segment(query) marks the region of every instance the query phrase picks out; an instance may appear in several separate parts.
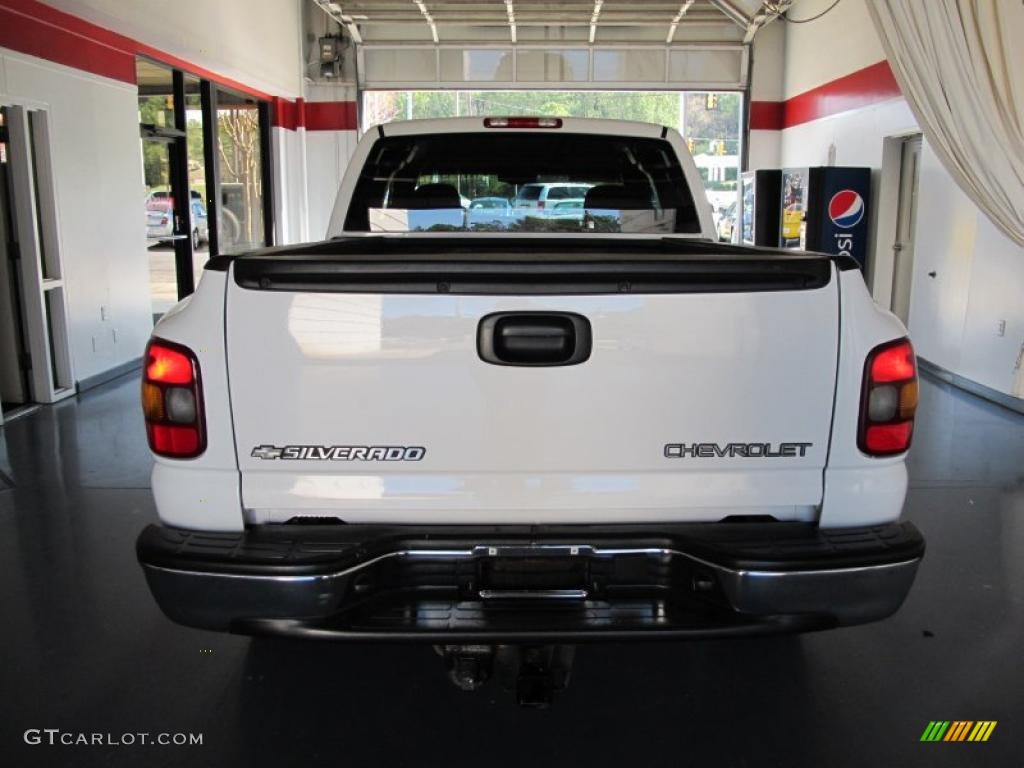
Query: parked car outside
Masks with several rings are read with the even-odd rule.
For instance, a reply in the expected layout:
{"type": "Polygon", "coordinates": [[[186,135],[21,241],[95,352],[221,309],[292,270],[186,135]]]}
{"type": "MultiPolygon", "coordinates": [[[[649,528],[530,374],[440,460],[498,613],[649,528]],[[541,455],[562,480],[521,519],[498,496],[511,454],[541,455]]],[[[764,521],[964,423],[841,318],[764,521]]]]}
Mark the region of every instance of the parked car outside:
{"type": "Polygon", "coordinates": [[[193,249],[198,249],[200,245],[209,242],[209,225],[207,212],[202,202],[193,197],[191,205],[191,213],[192,241],[193,249]]]}
{"type": "MultiPolygon", "coordinates": [[[[166,190],[156,190],[147,194],[146,200],[147,204],[152,201],[170,200],[171,198],[170,192],[166,190]]],[[[203,197],[196,189],[190,189],[190,198],[193,200],[197,200],[202,201],[203,197]]]]}
{"type": "Polygon", "coordinates": [[[475,198],[469,203],[466,214],[466,222],[468,227],[478,229],[491,229],[495,228],[506,229],[509,223],[515,216],[515,212],[509,200],[503,197],[489,196],[485,197],[475,198]]]}
{"type": "Polygon", "coordinates": [[[585,199],[581,198],[574,198],[572,199],[558,201],[551,205],[547,214],[547,218],[564,219],[573,219],[582,220],[584,212],[585,199]]]}
{"type": "Polygon", "coordinates": [[[550,205],[558,201],[585,198],[587,191],[594,185],[566,182],[557,183],[534,183],[523,185],[520,189],[514,201],[514,207],[518,209],[525,209],[544,210],[550,205]]]}
{"type": "MultiPolygon", "coordinates": [[[[172,240],[175,234],[174,208],[172,199],[165,194],[154,194],[147,198],[146,209],[147,239],[166,244],[172,240]]],[[[197,249],[204,243],[209,242],[209,230],[208,215],[205,207],[199,198],[193,196],[191,200],[191,237],[193,249],[197,249]]]]}
{"type": "Polygon", "coordinates": [[[147,240],[162,242],[167,242],[174,236],[174,214],[171,198],[165,197],[148,199],[145,206],[147,233],[147,240]]]}
{"type": "Polygon", "coordinates": [[[498,197],[483,197],[473,199],[468,206],[470,211],[485,209],[488,210],[498,210],[507,213],[511,213],[512,209],[512,205],[506,198],[498,197]]]}

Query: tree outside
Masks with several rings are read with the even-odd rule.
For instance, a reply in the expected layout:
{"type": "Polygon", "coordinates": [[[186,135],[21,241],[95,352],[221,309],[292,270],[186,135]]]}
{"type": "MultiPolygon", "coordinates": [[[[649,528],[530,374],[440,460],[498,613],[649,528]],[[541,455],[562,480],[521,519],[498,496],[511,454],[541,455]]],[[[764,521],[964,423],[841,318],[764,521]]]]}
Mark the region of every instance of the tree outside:
{"type": "Polygon", "coordinates": [[[218,209],[224,245],[229,248],[246,248],[261,245],[263,241],[262,199],[263,195],[260,144],[259,118],[257,108],[248,106],[220,108],[217,119],[219,168],[223,203],[218,209]]]}
{"type": "MultiPolygon", "coordinates": [[[[142,145],[143,149],[143,159],[144,181],[147,192],[156,191],[166,191],[167,180],[169,179],[168,154],[166,146],[158,142],[150,141],[144,141],[142,145]]],[[[152,96],[139,99],[140,123],[151,125],[164,125],[168,109],[167,96],[152,96]]]]}

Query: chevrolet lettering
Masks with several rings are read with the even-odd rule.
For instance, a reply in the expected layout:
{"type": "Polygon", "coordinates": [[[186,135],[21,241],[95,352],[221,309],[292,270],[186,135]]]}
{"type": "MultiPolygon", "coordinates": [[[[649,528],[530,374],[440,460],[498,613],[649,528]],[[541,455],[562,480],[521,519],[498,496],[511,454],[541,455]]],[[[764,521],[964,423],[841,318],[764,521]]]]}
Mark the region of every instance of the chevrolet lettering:
{"type": "Polygon", "coordinates": [[[722,445],[715,443],[683,443],[665,444],[664,455],[668,458],[761,458],[804,457],[813,444],[809,442],[785,442],[776,444],[756,442],[752,443],[729,443],[722,445]]]}

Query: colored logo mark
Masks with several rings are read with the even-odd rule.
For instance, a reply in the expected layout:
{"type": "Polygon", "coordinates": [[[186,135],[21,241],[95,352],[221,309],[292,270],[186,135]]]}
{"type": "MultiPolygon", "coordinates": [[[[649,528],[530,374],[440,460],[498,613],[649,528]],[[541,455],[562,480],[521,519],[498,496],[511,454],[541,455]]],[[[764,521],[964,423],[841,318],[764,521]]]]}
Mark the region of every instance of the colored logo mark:
{"type": "Polygon", "coordinates": [[[976,742],[987,741],[995,728],[997,721],[930,721],[920,739],[921,742],[928,741],[934,742],[941,741],[958,742],[969,741],[976,742]]]}
{"type": "Polygon", "coordinates": [[[865,212],[864,200],[855,190],[847,189],[838,191],[831,199],[828,208],[829,215],[833,223],[840,228],[852,228],[861,222],[865,212]]]}

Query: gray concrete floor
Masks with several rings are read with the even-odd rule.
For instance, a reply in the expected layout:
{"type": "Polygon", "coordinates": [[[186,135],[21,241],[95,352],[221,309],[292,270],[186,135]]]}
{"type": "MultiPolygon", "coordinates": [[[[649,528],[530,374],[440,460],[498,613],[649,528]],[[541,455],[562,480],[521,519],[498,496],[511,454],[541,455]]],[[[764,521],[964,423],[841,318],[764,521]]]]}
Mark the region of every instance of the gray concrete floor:
{"type": "Polygon", "coordinates": [[[0,428],[0,649],[0,762],[7,765],[398,766],[476,765],[991,766],[1024,765],[1024,418],[940,383],[924,382],[906,513],[925,533],[929,549],[909,599],[898,614],[883,623],[793,637],[678,643],[584,645],[578,650],[573,683],[549,711],[519,710],[509,696],[493,688],[474,695],[451,688],[429,646],[343,645],[250,639],[183,628],[166,621],[151,599],[134,556],[134,537],[156,514],[148,488],[150,463],[137,404],[138,380],[129,376],[57,406],[43,409],[0,428]],[[203,746],[27,746],[23,731],[46,728],[76,733],[203,733],[203,746]],[[919,743],[929,719],[998,720],[989,743],[919,743]]]}

